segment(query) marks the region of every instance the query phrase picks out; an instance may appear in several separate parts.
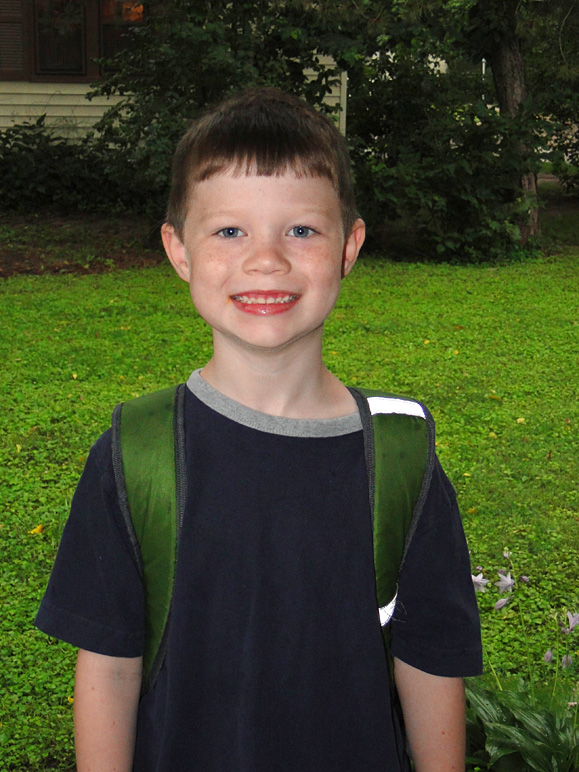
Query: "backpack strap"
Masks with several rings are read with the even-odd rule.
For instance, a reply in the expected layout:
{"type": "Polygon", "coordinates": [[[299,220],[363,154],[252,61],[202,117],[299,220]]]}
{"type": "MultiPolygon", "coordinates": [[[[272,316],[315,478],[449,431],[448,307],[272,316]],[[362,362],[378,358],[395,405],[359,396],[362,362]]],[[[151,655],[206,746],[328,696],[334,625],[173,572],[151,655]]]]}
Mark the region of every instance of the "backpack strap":
{"type": "Polygon", "coordinates": [[[428,410],[419,402],[372,390],[356,388],[350,390],[358,405],[363,426],[366,463],[368,472],[370,505],[373,519],[373,543],[377,598],[381,624],[384,631],[394,612],[398,586],[398,578],[423,508],[433,472],[435,453],[434,421],[428,410]]]}
{"type": "Polygon", "coordinates": [[[112,429],[113,464],[120,505],[144,586],[145,602],[145,650],[143,658],[143,677],[142,694],[146,693],[154,682],[164,659],[173,588],[179,534],[184,512],[186,481],[185,476],[183,411],[185,384],[148,394],[117,406],[113,414],[112,429]]]}

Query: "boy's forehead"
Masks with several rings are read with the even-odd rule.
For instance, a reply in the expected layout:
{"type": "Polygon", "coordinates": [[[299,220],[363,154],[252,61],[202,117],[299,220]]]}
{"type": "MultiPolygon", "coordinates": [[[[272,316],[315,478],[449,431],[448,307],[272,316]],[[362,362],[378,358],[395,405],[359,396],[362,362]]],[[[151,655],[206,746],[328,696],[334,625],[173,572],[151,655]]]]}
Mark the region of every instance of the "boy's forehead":
{"type": "Polygon", "coordinates": [[[208,197],[225,201],[229,199],[241,208],[252,201],[238,197],[242,190],[245,194],[261,190],[265,193],[289,194],[292,203],[302,203],[304,207],[313,206],[321,211],[340,206],[339,196],[331,180],[322,175],[305,175],[291,168],[285,169],[281,172],[270,175],[259,174],[254,168],[240,169],[236,166],[231,166],[213,174],[202,181],[192,181],[189,188],[188,203],[188,213],[192,204],[208,197]]]}

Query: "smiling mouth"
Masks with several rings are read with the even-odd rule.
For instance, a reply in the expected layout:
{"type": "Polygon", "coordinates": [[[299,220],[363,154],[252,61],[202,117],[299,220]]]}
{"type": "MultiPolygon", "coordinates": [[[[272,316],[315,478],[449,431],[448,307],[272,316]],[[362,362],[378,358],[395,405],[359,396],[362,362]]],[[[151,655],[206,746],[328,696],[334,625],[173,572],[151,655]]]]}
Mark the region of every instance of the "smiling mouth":
{"type": "Polygon", "coordinates": [[[270,291],[254,291],[241,294],[230,295],[230,297],[235,306],[244,313],[261,316],[270,316],[287,312],[291,310],[301,298],[301,294],[272,290],[270,291]]]}
{"type": "Polygon", "coordinates": [[[287,304],[298,300],[300,296],[296,294],[274,295],[257,295],[252,293],[247,295],[231,295],[232,300],[236,301],[242,304],[257,305],[287,304]]]}

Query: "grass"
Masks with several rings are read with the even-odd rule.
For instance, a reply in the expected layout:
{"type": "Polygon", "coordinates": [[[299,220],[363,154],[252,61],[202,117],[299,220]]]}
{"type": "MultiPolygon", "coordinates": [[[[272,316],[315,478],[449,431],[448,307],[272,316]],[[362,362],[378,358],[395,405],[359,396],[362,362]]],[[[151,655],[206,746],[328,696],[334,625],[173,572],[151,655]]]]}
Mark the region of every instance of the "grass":
{"type": "MultiPolygon", "coordinates": [[[[493,668],[501,678],[526,673],[529,661],[539,680],[548,679],[554,666],[543,663],[542,654],[560,638],[554,612],[579,611],[576,560],[579,549],[578,428],[579,249],[563,246],[556,255],[499,267],[397,264],[377,259],[363,259],[345,282],[339,304],[327,325],[325,356],[329,367],[346,382],[419,396],[430,407],[437,421],[439,455],[458,492],[474,566],[482,566],[492,588],[480,597],[487,669],[493,668]],[[517,588],[511,604],[496,613],[496,569],[510,567],[502,552],[509,547],[514,576],[528,575],[530,582],[517,588]]],[[[73,762],[71,734],[74,652],[69,646],[43,637],[31,624],[50,571],[74,487],[91,444],[107,426],[116,402],[184,379],[210,355],[210,333],[191,308],[186,288],[165,265],[152,268],[84,276],[19,276],[0,284],[0,306],[5,323],[0,332],[0,356],[3,363],[0,465],[0,549],[2,554],[0,652],[5,665],[0,674],[0,768],[15,772],[70,769],[73,762]]],[[[579,656],[577,631],[565,639],[579,656]]],[[[564,672],[570,689],[577,669],[564,672]]]]}

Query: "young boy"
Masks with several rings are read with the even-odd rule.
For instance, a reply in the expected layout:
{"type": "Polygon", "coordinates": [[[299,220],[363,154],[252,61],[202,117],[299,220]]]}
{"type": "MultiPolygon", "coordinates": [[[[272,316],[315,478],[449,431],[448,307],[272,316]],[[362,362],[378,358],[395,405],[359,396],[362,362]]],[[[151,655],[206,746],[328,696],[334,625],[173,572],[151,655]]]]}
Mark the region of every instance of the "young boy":
{"type": "MultiPolygon", "coordinates": [[[[161,230],[165,249],[179,277],[188,282],[193,303],[213,331],[214,352],[208,363],[190,376],[185,395],[184,418],[187,494],[181,527],[165,659],[152,689],[140,699],[144,628],[143,587],[119,500],[108,430],[93,447],[75,495],[52,576],[35,624],[45,632],[79,647],[75,695],[75,729],[78,772],[395,772],[410,769],[389,683],[389,671],[377,609],[368,482],[360,417],[353,395],[322,363],[322,328],[336,301],[342,279],[351,271],[364,240],[364,223],[357,217],[345,144],[330,121],[300,100],[272,89],[255,89],[227,100],[195,123],[177,147],[167,221],[161,230]]],[[[465,541],[453,491],[437,461],[420,520],[402,569],[391,629],[391,650],[408,745],[418,772],[464,771],[464,676],[478,674],[481,664],[480,633],[465,541]]]]}

